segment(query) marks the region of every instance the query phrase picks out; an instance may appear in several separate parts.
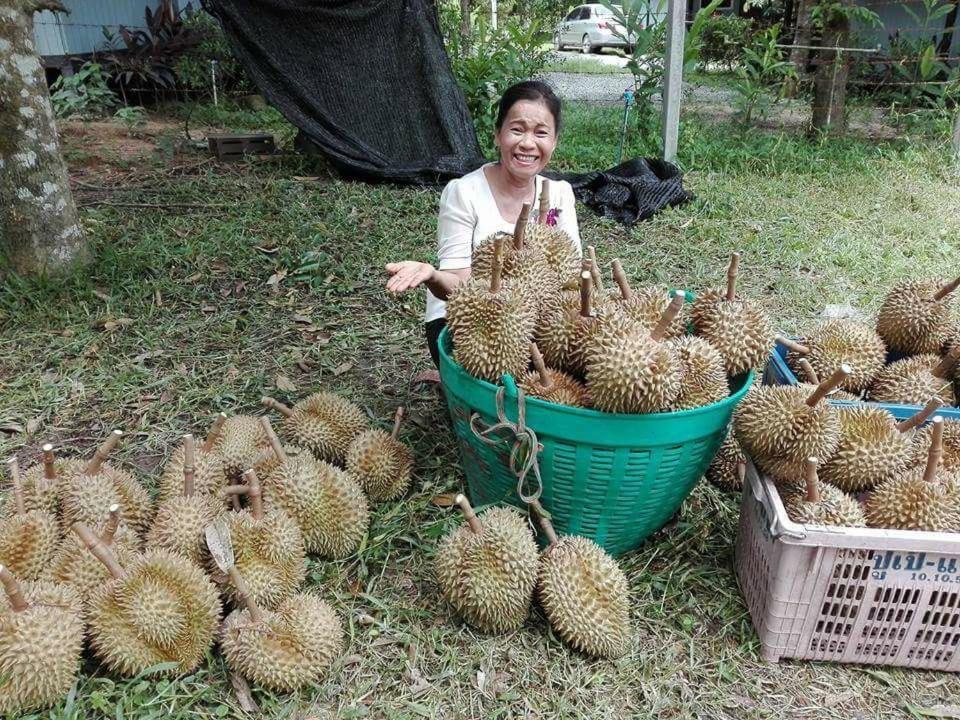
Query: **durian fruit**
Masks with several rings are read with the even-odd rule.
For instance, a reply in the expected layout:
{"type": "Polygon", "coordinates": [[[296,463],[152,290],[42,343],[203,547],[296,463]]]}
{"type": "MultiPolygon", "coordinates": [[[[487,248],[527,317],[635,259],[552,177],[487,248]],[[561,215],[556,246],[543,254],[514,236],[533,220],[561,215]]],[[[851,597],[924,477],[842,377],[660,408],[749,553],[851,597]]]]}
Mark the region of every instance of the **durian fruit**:
{"type": "MultiPolygon", "coordinates": [[[[810,363],[806,358],[801,358],[796,362],[799,368],[805,377],[807,382],[801,382],[800,385],[806,387],[812,392],[821,381],[819,376],[810,363]]],[[[828,399],[837,400],[856,401],[860,401],[860,396],[837,388],[835,388],[828,393],[828,399]]]]}
{"type": "Polygon", "coordinates": [[[413,463],[413,455],[409,447],[397,439],[404,412],[402,405],[396,409],[393,431],[389,434],[379,429],[373,429],[363,432],[355,438],[348,449],[346,461],[346,471],[359,485],[372,502],[382,502],[395,499],[403,494],[409,486],[413,463]]]}
{"type": "Polygon", "coordinates": [[[146,546],[147,551],[162,550],[180,555],[202,566],[205,561],[205,551],[204,528],[224,513],[224,505],[220,497],[196,491],[196,459],[195,442],[191,433],[183,436],[182,459],[179,464],[182,470],[181,495],[169,498],[160,505],[153,525],[147,537],[146,546]]]}
{"type": "MultiPolygon", "coordinates": [[[[282,429],[295,445],[308,449],[320,459],[334,464],[344,464],[350,445],[357,436],[369,429],[369,424],[363,410],[348,400],[330,392],[317,392],[303,399],[290,408],[272,398],[264,397],[261,402],[265,407],[280,412],[284,417],[282,429]]],[[[257,472],[263,474],[258,467],[257,472]]]]}
{"type": "Polygon", "coordinates": [[[891,351],[914,355],[939,354],[950,330],[950,295],[960,284],[960,277],[946,284],[940,279],[928,279],[916,281],[907,281],[896,284],[886,297],[879,311],[877,321],[877,331],[891,351]]]}
{"type": "Polygon", "coordinates": [[[0,583],[5,591],[0,594],[0,715],[15,717],[56,704],[68,694],[76,681],[83,647],[84,629],[79,599],[71,589],[48,582],[19,582],[9,568],[0,565],[0,583]]]}
{"type": "Polygon", "coordinates": [[[564,372],[547,368],[542,355],[536,343],[531,343],[530,348],[532,361],[535,369],[527,373],[518,380],[518,386],[529,396],[536,397],[556,404],[574,407],[590,407],[590,398],[585,386],[576,379],[564,372]]]}
{"type": "Polygon", "coordinates": [[[590,656],[602,658],[618,658],[628,651],[631,639],[629,588],[627,579],[615,560],[593,541],[585,537],[571,536],[558,537],[546,512],[535,500],[531,507],[550,542],[541,555],[537,580],[537,595],[550,624],[562,639],[576,649],[590,656]]]}
{"type": "Polygon", "coordinates": [[[252,467],[262,475],[267,474],[277,462],[276,458],[264,433],[259,417],[248,415],[237,415],[226,418],[215,440],[214,451],[222,458],[224,472],[229,480],[238,481],[244,471],[252,467]]]}
{"type": "MultiPolygon", "coordinates": [[[[247,580],[248,594],[260,607],[274,609],[299,588],[305,577],[305,548],[302,534],[296,522],[278,506],[265,511],[262,499],[262,489],[255,471],[251,469],[244,473],[245,485],[231,487],[229,491],[244,493],[250,501],[248,510],[227,514],[224,520],[232,538],[236,567],[247,580]]],[[[228,581],[225,588],[227,597],[236,605],[242,604],[235,587],[228,581]]]]}
{"type": "Polygon", "coordinates": [[[722,401],[729,396],[729,387],[723,357],[708,341],[694,336],[686,336],[668,341],[682,368],[681,373],[682,379],[679,395],[668,406],[670,410],[681,410],[701,407],[722,401]]]}
{"type": "MultiPolygon", "coordinates": [[[[42,461],[33,465],[21,474],[20,481],[26,511],[40,510],[52,516],[57,517],[59,513],[59,492],[60,474],[67,463],[76,465],[78,461],[64,461],[56,459],[53,450],[53,445],[48,443],[42,446],[42,461]]],[[[14,508],[13,503],[7,501],[0,510],[0,518],[6,518],[13,514],[14,508]]]]}
{"type": "Polygon", "coordinates": [[[14,512],[12,516],[4,520],[0,520],[0,563],[22,579],[32,581],[39,579],[46,570],[59,544],[59,531],[56,517],[41,510],[27,510],[22,489],[18,464],[15,457],[7,461],[11,477],[14,512]]]}
{"type": "Polygon", "coordinates": [[[836,451],[820,468],[819,475],[822,480],[846,492],[855,493],[870,489],[905,470],[911,455],[911,430],[922,423],[940,407],[941,403],[936,397],[927,403],[925,408],[911,418],[898,423],[888,411],[881,408],[865,406],[838,408],[840,423],[840,441],[836,451]]]}
{"type": "MultiPolygon", "coordinates": [[[[203,495],[220,496],[224,488],[228,483],[223,459],[214,449],[228,417],[225,413],[220,413],[214,422],[202,446],[196,449],[193,476],[194,494],[203,495]]],[[[184,455],[185,449],[182,445],[176,449],[164,467],[159,484],[159,502],[162,503],[170,499],[181,497],[183,493],[184,477],[184,455]]]]}
{"type": "Polygon", "coordinates": [[[830,378],[823,382],[812,392],[801,386],[765,386],[753,388],[741,402],[734,414],[734,426],[737,438],[743,449],[761,470],[782,481],[795,482],[802,480],[804,463],[808,457],[830,457],[837,449],[840,439],[840,420],[836,409],[823,401],[831,389],[839,385],[850,371],[849,366],[841,365],[830,378]]]}
{"type": "Polygon", "coordinates": [[[888,480],[877,487],[867,499],[865,507],[867,522],[870,527],[907,530],[915,530],[940,532],[957,530],[960,525],[960,479],[956,474],[945,471],[939,467],[942,452],[943,418],[938,416],[932,420],[931,442],[925,466],[909,469],[904,473],[888,480]]]}
{"type": "Polygon", "coordinates": [[[733,253],[728,269],[726,293],[721,290],[708,290],[697,296],[690,310],[695,334],[709,341],[724,357],[728,376],[736,375],[763,366],[774,344],[774,333],[770,320],[764,311],[752,303],[736,297],[736,278],[740,258],[739,253],[733,253]]]}
{"type": "Polygon", "coordinates": [[[503,633],[518,629],[527,617],[538,573],[538,553],[532,532],[525,518],[512,508],[491,506],[479,519],[464,495],[458,495],[455,500],[466,518],[467,523],[443,538],[436,552],[435,569],[439,586],[444,596],[469,625],[485,633],[503,633]]]}
{"type": "MultiPolygon", "coordinates": [[[[566,368],[569,364],[569,359],[574,349],[575,332],[581,310],[581,294],[579,290],[563,290],[559,294],[555,305],[549,308],[537,321],[535,328],[535,340],[543,354],[546,364],[553,368],[566,368]]],[[[579,274],[576,281],[580,282],[579,274]]]]}
{"type": "MultiPolygon", "coordinates": [[[[89,605],[91,598],[111,577],[106,567],[89,552],[83,542],[75,533],[71,532],[64,539],[50,565],[50,569],[47,577],[57,583],[72,588],[80,598],[85,608],[89,605]]],[[[142,546],[140,538],[128,527],[120,522],[120,506],[117,504],[110,506],[108,520],[100,527],[96,528],[100,542],[110,550],[123,567],[129,566],[141,552],[142,546]]]]}
{"type": "Polygon", "coordinates": [[[593,340],[590,359],[587,365],[587,387],[596,409],[617,413],[655,413],[670,408],[680,395],[683,379],[684,367],[673,347],[662,340],[664,332],[683,303],[683,297],[677,296],[673,300],[657,326],[649,334],[638,328],[625,332],[614,323],[607,324],[593,340]]]}
{"type": "Polygon", "coordinates": [[[283,599],[274,611],[260,606],[251,592],[243,574],[234,562],[230,533],[223,527],[210,526],[207,534],[210,551],[220,570],[228,575],[239,599],[241,607],[230,614],[224,622],[220,642],[226,662],[231,669],[256,684],[277,691],[290,691],[317,683],[343,649],[343,631],[341,623],[334,610],[324,601],[312,594],[298,592],[283,599]]]}
{"type": "Polygon", "coordinates": [[[567,233],[555,226],[545,224],[549,209],[549,181],[544,179],[540,199],[539,222],[526,227],[525,242],[542,253],[546,265],[554,273],[558,287],[576,289],[581,263],[580,251],[567,233]]]}
{"type": "Polygon", "coordinates": [[[269,504],[281,508],[293,518],[302,532],[307,552],[330,558],[343,558],[356,551],[368,528],[369,514],[366,497],[358,484],[344,471],[332,465],[315,459],[307,452],[296,448],[284,449],[265,416],[261,421],[279,462],[265,480],[266,498],[269,504]]]}
{"type": "Polygon", "coordinates": [[[807,359],[818,375],[826,377],[842,364],[848,364],[853,371],[841,388],[854,394],[864,391],[884,366],[886,359],[886,345],[873,328],[851,319],[832,319],[826,321],[798,343],[781,336],[776,336],[776,341],[788,347],[787,363],[795,373],[800,357],[807,359]]]}
{"type": "MultiPolygon", "coordinates": [[[[513,286],[501,282],[499,250],[496,250],[488,283],[481,277],[472,277],[459,285],[447,303],[447,318],[454,342],[454,358],[466,371],[475,377],[496,383],[504,373],[517,377],[527,369],[528,344],[533,333],[538,310],[530,306],[524,295],[513,286]]],[[[496,240],[495,248],[503,248],[503,238],[496,240]]]]}
{"type": "Polygon", "coordinates": [[[635,332],[634,324],[622,316],[609,310],[595,301],[603,297],[595,291],[589,262],[585,262],[584,269],[581,273],[580,302],[579,310],[571,325],[572,331],[568,356],[562,369],[576,376],[585,376],[588,364],[601,337],[609,342],[616,338],[643,334],[635,332]]]}
{"type": "MultiPolygon", "coordinates": [[[[943,423],[943,435],[942,439],[943,453],[940,460],[942,469],[946,471],[960,473],[960,420],[946,419],[943,423]]],[[[912,438],[909,466],[917,466],[925,463],[932,440],[933,424],[928,424],[917,429],[912,438]]]]}
{"type": "Polygon", "coordinates": [[[949,405],[954,404],[955,396],[951,378],[952,371],[960,357],[960,345],[943,358],[930,354],[913,356],[896,361],[887,366],[879,373],[869,389],[868,394],[869,399],[878,402],[906,404],[923,404],[931,395],[935,395],[949,405]]]}
{"type": "Polygon", "coordinates": [[[707,479],[713,484],[723,490],[742,490],[746,467],[746,458],[736,438],[735,434],[731,429],[728,433],[717,454],[712,461],[706,472],[707,479]]]}
{"type": "Polygon", "coordinates": [[[855,527],[863,527],[867,524],[862,508],[856,500],[840,490],[828,484],[820,483],[818,477],[818,459],[810,456],[805,463],[805,487],[792,490],[784,493],[783,502],[788,515],[794,522],[802,524],[855,527]]]}
{"type": "MultiPolygon", "coordinates": [[[[630,319],[648,330],[652,330],[656,326],[672,299],[668,290],[661,286],[647,286],[634,291],[630,285],[620,261],[615,259],[612,264],[614,278],[619,289],[609,296],[610,305],[630,319]]],[[[670,324],[664,334],[665,339],[681,338],[686,335],[687,316],[682,306],[681,310],[670,324]]]]}
{"type": "Polygon", "coordinates": [[[198,667],[211,647],[220,621],[221,607],[217,590],[200,567],[182,556],[165,551],[153,551],[138,556],[124,569],[114,555],[87,526],[77,523],[72,528],[95,557],[107,567],[113,577],[92,596],[88,612],[91,644],[97,656],[111,669],[123,676],[134,677],[156,665],[174,663],[172,668],[156,671],[164,676],[177,676],[191,672],[198,667]]]}

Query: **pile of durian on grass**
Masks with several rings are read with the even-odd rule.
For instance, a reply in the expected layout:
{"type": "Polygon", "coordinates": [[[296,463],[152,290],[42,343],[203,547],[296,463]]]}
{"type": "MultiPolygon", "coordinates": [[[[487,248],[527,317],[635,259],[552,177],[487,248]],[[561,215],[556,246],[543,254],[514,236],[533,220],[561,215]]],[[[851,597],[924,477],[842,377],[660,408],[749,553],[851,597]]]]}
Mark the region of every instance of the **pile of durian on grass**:
{"type": "Polygon", "coordinates": [[[616,413],[642,414],[690,409],[718,402],[729,396],[728,378],[762,366],[775,343],[771,322],[761,308],[735,293],[739,254],[731,257],[726,290],[708,290],[698,295],[687,313],[682,295],[672,299],[664,286],[631,288],[619,261],[612,262],[617,291],[605,291],[591,247],[590,258],[582,264],[569,238],[561,231],[545,225],[528,225],[529,205],[525,205],[512,236],[500,234],[485,239],[474,251],[471,277],[459,286],[448,301],[447,318],[452,337],[454,359],[472,376],[495,383],[505,374],[512,374],[526,394],[559,404],[616,413]]]}
{"type": "Polygon", "coordinates": [[[359,408],[338,396],[319,392],[290,409],[268,400],[287,417],[282,431],[287,438],[312,449],[282,444],[265,417],[220,415],[200,448],[189,434],[171,455],[155,484],[157,500],[132,475],[107,459],[123,435],[115,430],[88,461],[57,459],[50,444],[43,447],[43,460],[21,473],[16,458],[8,462],[12,489],[0,496],[0,571],[6,599],[0,603],[0,714],[32,711],[58,702],[70,691],[79,670],[84,638],[104,669],[128,678],[160,666],[156,674],[175,676],[193,672],[218,640],[229,667],[260,686],[287,691],[316,681],[341,651],[343,633],[335,613],[323,600],[302,591],[307,553],[338,559],[356,551],[368,526],[368,502],[397,497],[408,488],[412,466],[411,451],[397,439],[403,412],[398,408],[392,433],[373,428],[359,408]],[[211,559],[205,533],[212,524],[225,526],[232,550],[229,572],[211,559]],[[221,631],[220,622],[225,605],[236,607],[221,631]]]}

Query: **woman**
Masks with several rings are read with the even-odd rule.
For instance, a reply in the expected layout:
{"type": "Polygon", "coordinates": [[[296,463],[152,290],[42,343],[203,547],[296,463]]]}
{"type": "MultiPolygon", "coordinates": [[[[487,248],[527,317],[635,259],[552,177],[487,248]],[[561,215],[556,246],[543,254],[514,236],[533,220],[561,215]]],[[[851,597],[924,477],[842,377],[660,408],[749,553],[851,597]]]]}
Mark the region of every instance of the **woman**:
{"type": "Polygon", "coordinates": [[[548,84],[528,80],[510,87],[500,100],[494,141],[499,153],[499,162],[488,164],[448,184],[441,195],[438,222],[438,262],[436,267],[428,263],[405,261],[387,264],[386,269],[390,276],[386,286],[389,291],[399,293],[423,284],[427,289],[425,324],[428,345],[435,364],[439,362],[437,344],[440,333],[445,324],[445,302],[458,285],[469,277],[473,248],[497,231],[512,234],[523,205],[529,202],[532,207],[530,222],[550,222],[565,231],[580,251],[580,241],[573,191],[568,182],[552,181],[549,185],[550,208],[545,219],[538,218],[538,202],[545,180],[538,175],[547,165],[556,147],[561,124],[561,103],[548,84]]]}

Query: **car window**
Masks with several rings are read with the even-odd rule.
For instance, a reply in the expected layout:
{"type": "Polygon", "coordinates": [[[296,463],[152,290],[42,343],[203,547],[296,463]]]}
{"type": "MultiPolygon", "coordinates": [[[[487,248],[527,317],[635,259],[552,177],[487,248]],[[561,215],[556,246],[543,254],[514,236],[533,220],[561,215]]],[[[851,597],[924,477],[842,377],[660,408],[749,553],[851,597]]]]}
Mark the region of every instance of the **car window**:
{"type": "Polygon", "coordinates": [[[582,8],[578,7],[569,13],[564,19],[564,21],[572,21],[578,18],[582,8]]]}
{"type": "Polygon", "coordinates": [[[591,9],[588,7],[584,7],[579,19],[584,20],[590,19],[591,15],[591,9]]]}
{"type": "Polygon", "coordinates": [[[604,7],[594,8],[594,17],[613,17],[614,15],[608,8],[604,7]]]}

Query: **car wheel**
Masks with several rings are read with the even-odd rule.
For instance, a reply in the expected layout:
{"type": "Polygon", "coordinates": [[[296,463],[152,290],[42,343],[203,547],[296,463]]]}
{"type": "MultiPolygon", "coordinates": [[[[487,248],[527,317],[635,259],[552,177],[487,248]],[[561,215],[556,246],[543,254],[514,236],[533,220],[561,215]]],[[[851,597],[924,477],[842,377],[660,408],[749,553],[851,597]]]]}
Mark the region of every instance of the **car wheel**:
{"type": "Polygon", "coordinates": [[[594,49],[589,37],[586,33],[582,38],[581,45],[581,50],[584,55],[592,53],[594,49]]]}
{"type": "Polygon", "coordinates": [[[555,51],[563,51],[563,46],[560,41],[560,37],[559,33],[554,34],[553,42],[555,51]]]}

